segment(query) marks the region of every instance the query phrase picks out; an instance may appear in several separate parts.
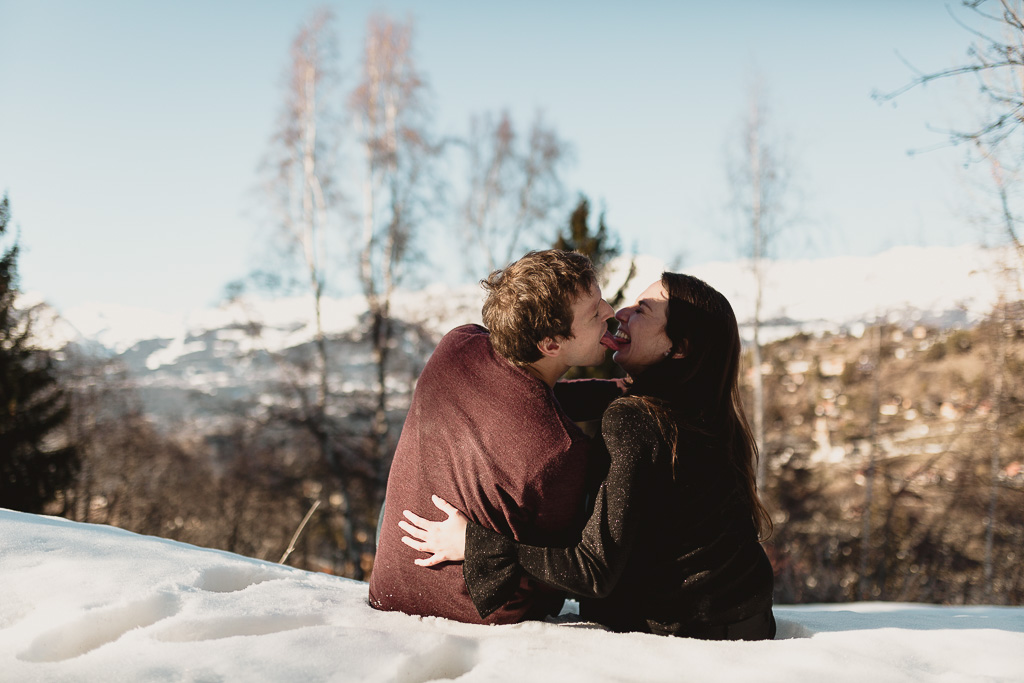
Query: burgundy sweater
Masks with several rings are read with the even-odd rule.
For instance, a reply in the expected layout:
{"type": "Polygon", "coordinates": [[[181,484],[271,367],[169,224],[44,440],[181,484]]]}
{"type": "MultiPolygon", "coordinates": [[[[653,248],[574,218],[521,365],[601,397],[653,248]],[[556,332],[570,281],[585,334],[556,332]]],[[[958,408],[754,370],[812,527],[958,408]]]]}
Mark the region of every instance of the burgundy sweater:
{"type": "Polygon", "coordinates": [[[498,355],[491,346],[487,330],[473,324],[453,329],[439,343],[419,378],[389,474],[381,535],[369,587],[369,604],[378,609],[449,618],[471,623],[511,623],[541,616],[561,606],[562,594],[524,576],[513,593],[496,611],[481,619],[467,590],[460,563],[448,563],[427,570],[414,564],[413,559],[426,556],[403,544],[398,523],[405,508],[427,518],[439,519],[443,516],[431,502],[430,494],[438,494],[485,528],[534,545],[567,545],[580,526],[588,440],[561,409],[551,389],[542,381],[498,355]]]}

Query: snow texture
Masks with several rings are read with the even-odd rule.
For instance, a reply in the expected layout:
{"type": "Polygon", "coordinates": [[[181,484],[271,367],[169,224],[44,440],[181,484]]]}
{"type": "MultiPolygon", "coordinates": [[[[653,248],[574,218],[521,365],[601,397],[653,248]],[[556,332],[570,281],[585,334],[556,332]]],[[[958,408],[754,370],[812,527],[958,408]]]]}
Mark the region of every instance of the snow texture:
{"type": "Polygon", "coordinates": [[[111,528],[0,510],[0,681],[378,681],[581,681],[835,681],[910,681],[963,682],[1024,681],[1024,608],[956,607],[876,603],[777,607],[780,635],[772,642],[712,642],[638,634],[615,634],[579,620],[569,604],[558,619],[507,626],[480,626],[371,610],[365,583],[299,570],[111,528]]]}

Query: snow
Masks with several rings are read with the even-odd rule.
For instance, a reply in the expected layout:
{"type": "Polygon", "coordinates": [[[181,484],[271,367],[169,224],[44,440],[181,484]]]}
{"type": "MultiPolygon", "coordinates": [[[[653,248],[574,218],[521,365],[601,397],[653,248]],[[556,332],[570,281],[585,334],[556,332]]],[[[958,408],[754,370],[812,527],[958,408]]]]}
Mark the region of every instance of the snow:
{"type": "Polygon", "coordinates": [[[507,626],[480,626],[371,610],[365,583],[309,572],[106,527],[0,510],[0,669],[0,679],[15,681],[422,681],[635,681],[924,681],[1024,681],[1024,608],[952,607],[883,603],[777,607],[779,638],[771,642],[712,642],[638,634],[615,634],[586,623],[568,609],[558,619],[507,626]]]}

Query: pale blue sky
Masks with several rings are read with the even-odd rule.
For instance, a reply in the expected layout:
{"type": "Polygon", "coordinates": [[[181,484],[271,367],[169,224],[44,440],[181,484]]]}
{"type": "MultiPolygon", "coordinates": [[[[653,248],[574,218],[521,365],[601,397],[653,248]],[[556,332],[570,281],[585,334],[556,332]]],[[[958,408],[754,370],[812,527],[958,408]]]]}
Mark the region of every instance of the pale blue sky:
{"type": "MultiPolygon", "coordinates": [[[[740,113],[750,72],[763,75],[775,115],[802,173],[810,245],[796,238],[783,256],[867,255],[898,244],[961,244],[977,239],[977,231],[955,212],[960,153],[949,149],[908,158],[905,150],[942,141],[928,126],[947,126],[962,103],[955,89],[938,87],[905,94],[895,106],[875,103],[870,92],[897,88],[912,75],[895,51],[925,71],[947,67],[963,57],[969,37],[938,0],[667,2],[360,2],[327,3],[336,10],[344,63],[353,84],[367,18],[373,10],[416,19],[415,54],[433,89],[438,132],[462,134],[471,113],[508,107],[523,125],[538,107],[576,151],[567,185],[604,205],[625,246],[690,264],[734,257],[736,249],[720,234],[726,191],[723,149],[740,113]]],[[[260,213],[251,194],[282,98],[280,86],[292,37],[319,2],[0,1],[0,192],[8,191],[24,248],[21,267],[23,289],[40,292],[61,310],[95,301],[145,306],[174,313],[218,302],[225,284],[259,265],[260,213]]],[[[449,220],[430,227],[433,263],[423,275],[462,276],[465,270],[453,252],[457,240],[449,220]]]]}

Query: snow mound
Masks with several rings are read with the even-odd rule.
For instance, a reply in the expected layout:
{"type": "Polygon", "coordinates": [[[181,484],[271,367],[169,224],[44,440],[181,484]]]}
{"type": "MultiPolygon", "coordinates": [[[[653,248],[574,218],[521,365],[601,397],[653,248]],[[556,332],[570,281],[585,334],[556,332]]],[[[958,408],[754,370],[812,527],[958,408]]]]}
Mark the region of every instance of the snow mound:
{"type": "Polygon", "coordinates": [[[372,610],[368,605],[366,584],[104,527],[0,510],[0,584],[5,588],[0,607],[0,670],[5,681],[395,681],[409,683],[458,679],[462,681],[780,681],[1021,681],[1024,670],[1024,608],[952,607],[875,603],[777,608],[779,639],[769,643],[710,642],[639,634],[615,634],[580,620],[569,603],[558,619],[507,626],[481,626],[372,610]]]}

